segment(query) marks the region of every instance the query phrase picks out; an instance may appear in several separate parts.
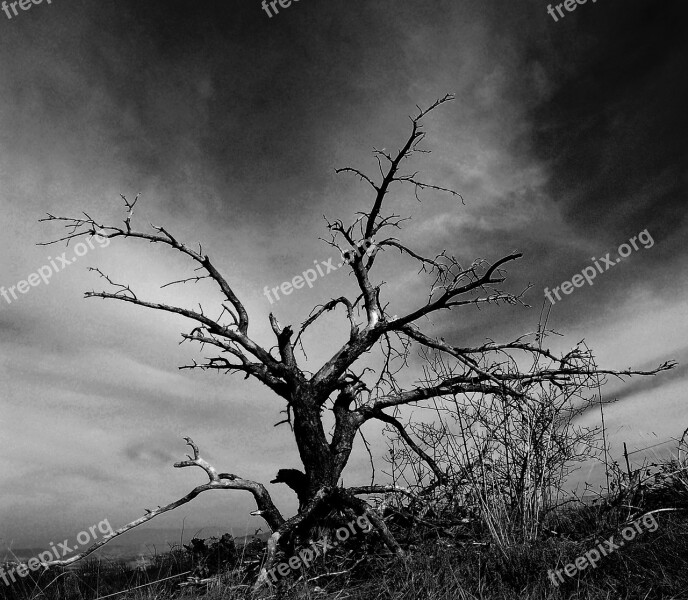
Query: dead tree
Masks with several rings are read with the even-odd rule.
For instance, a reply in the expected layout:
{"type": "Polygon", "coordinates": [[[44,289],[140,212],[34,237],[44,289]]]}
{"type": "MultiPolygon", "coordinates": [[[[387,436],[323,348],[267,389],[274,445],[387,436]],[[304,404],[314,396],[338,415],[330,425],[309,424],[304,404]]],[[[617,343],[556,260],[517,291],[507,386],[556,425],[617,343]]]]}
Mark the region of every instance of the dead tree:
{"type": "MultiPolygon", "coordinates": [[[[222,313],[216,320],[203,311],[155,302],[138,297],[128,285],[114,283],[107,275],[97,270],[112,290],[86,293],[87,298],[101,298],[180,315],[193,324],[183,338],[215,349],[217,355],[186,367],[246,375],[269,387],[285,404],[286,420],[292,429],[304,471],[299,513],[285,521],[261,484],[218,472],[201,458],[192,441],[193,456],[176,466],[200,466],[211,480],[188,495],[187,499],[209,489],[249,489],[255,496],[260,514],[272,529],[266,570],[272,566],[279,541],[313,516],[334,509],[367,515],[391,550],[402,556],[403,551],[368,502],[357,497],[387,491],[407,492],[390,487],[370,485],[348,490],[338,485],[358,434],[365,423],[374,419],[403,431],[403,426],[393,414],[398,407],[473,393],[506,395],[514,399],[526,398],[526,390],[541,381],[554,383],[607,374],[619,377],[636,374],[653,375],[674,366],[668,362],[649,372],[592,370],[580,364],[576,350],[559,357],[529,341],[492,342],[473,347],[458,346],[424,333],[422,326],[437,312],[485,305],[522,304],[522,292],[516,295],[498,288],[505,280],[505,266],[523,256],[515,252],[490,262],[481,258],[466,266],[445,251],[434,257],[423,256],[387,233],[400,229],[404,220],[386,207],[392,190],[404,185],[412,185],[416,193],[430,190],[462,199],[456,191],[421,181],[416,173],[403,171],[410,157],[428,151],[419,147],[425,136],[421,124],[430,112],[454,98],[448,95],[410,118],[410,134],[396,153],[373,149],[380,172],[373,177],[351,166],[336,171],[355,175],[371,191],[371,206],[347,224],[340,220],[327,223],[332,238],[326,241],[341,252],[358,285],[358,298],[340,296],[315,309],[298,329],[281,325],[272,313],[268,318],[276,341],[275,354],[251,338],[248,313],[234,286],[202,250],[189,247],[161,225],[148,232],[132,229],[132,213],[139,196],[132,201],[123,196],[127,213],[123,226],[106,225],[87,214],[77,218],[48,215],[44,220],[62,223],[69,229],[65,236],[47,243],[67,242],[84,235],[128,239],[162,244],[187,256],[197,267],[197,275],[173,283],[210,279],[223,294],[222,313]],[[405,314],[395,315],[383,301],[382,280],[372,278],[373,266],[386,251],[397,251],[419,266],[421,273],[432,281],[427,299],[405,314]],[[312,374],[304,371],[299,363],[303,334],[326,312],[342,308],[348,328],[348,340],[312,374]],[[401,385],[395,374],[405,367],[413,346],[441,355],[450,363],[444,371],[424,376],[410,386],[401,385]],[[538,368],[527,372],[505,371],[487,356],[520,352],[538,358],[538,368]],[[373,350],[380,351],[382,367],[376,371],[362,366],[363,356],[373,350]],[[335,425],[330,435],[325,431],[323,411],[333,414],[335,425]]],[[[419,448],[411,446],[428,464],[439,482],[447,475],[419,448]]]]}

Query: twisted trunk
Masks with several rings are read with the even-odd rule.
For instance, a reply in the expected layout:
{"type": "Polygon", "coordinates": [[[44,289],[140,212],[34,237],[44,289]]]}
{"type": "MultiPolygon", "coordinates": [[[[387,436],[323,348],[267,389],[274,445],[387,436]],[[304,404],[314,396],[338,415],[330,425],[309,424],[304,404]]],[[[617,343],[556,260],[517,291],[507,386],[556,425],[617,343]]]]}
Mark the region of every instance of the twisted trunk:
{"type": "Polygon", "coordinates": [[[295,439],[308,481],[307,500],[311,500],[322,488],[336,488],[342,472],[349,459],[355,437],[362,420],[348,409],[355,396],[355,390],[345,390],[340,393],[334,405],[335,427],[331,442],[328,442],[321,418],[321,404],[315,396],[305,391],[293,397],[292,402],[295,439]]]}
{"type": "Polygon", "coordinates": [[[305,393],[292,399],[294,436],[302,463],[304,467],[308,482],[307,496],[308,500],[313,499],[319,490],[326,487],[336,487],[340,472],[335,469],[329,444],[323,427],[320,408],[311,395],[305,393]]]}

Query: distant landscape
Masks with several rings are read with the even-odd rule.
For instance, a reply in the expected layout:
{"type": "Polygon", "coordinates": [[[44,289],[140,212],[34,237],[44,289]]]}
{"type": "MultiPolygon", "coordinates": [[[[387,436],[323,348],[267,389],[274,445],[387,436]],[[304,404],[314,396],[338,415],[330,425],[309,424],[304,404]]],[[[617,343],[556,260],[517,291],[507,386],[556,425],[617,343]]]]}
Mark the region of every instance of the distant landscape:
{"type": "MultiPolygon", "coordinates": [[[[167,553],[171,548],[188,543],[194,537],[205,539],[221,536],[228,531],[215,527],[208,527],[193,531],[179,529],[163,528],[133,529],[97,551],[92,555],[104,559],[121,561],[129,563],[133,567],[137,566],[136,559],[140,557],[149,557],[167,553]]],[[[47,549],[43,547],[17,548],[10,549],[3,548],[0,557],[0,563],[7,562],[25,561],[37,555],[47,549]]],[[[255,536],[246,535],[234,537],[235,543],[240,546],[254,538],[260,539],[264,541],[270,536],[266,533],[259,533],[255,536]]]]}

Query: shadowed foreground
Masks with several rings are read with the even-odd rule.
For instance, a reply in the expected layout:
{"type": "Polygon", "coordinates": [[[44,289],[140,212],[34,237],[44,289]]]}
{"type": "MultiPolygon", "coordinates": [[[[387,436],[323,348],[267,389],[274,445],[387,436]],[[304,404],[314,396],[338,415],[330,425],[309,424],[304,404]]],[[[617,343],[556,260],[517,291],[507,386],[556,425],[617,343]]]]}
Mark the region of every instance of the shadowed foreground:
{"type": "Polygon", "coordinates": [[[0,586],[0,599],[92,600],[130,589],[113,597],[129,600],[148,598],[207,598],[211,600],[232,600],[241,598],[406,599],[454,600],[458,598],[523,599],[661,599],[688,597],[688,479],[684,465],[673,460],[647,469],[645,480],[631,484],[620,493],[590,504],[571,503],[548,515],[540,539],[505,548],[494,543],[481,516],[457,518],[452,522],[389,511],[385,517],[407,551],[405,559],[391,556],[376,532],[351,536],[305,569],[292,570],[274,586],[252,596],[250,586],[265,557],[265,543],[258,538],[239,548],[228,535],[205,542],[194,540],[191,544],[157,557],[145,570],[132,570],[122,565],[92,561],[70,570],[53,569],[39,575],[32,574],[11,587],[0,586]],[[612,537],[617,544],[622,540],[621,532],[628,523],[649,514],[657,526],[643,530],[598,561],[595,568],[587,566],[555,586],[547,573],[566,566],[612,537]]]}

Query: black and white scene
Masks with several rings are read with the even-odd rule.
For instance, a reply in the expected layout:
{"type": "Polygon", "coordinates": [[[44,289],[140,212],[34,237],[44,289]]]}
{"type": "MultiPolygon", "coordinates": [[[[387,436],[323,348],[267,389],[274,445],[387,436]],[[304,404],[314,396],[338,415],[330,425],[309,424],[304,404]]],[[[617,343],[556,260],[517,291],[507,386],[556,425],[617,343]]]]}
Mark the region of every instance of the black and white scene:
{"type": "Polygon", "coordinates": [[[98,0],[9,0],[0,2],[0,249],[0,600],[565,600],[688,600],[688,218],[688,5],[680,0],[98,0]]]}

